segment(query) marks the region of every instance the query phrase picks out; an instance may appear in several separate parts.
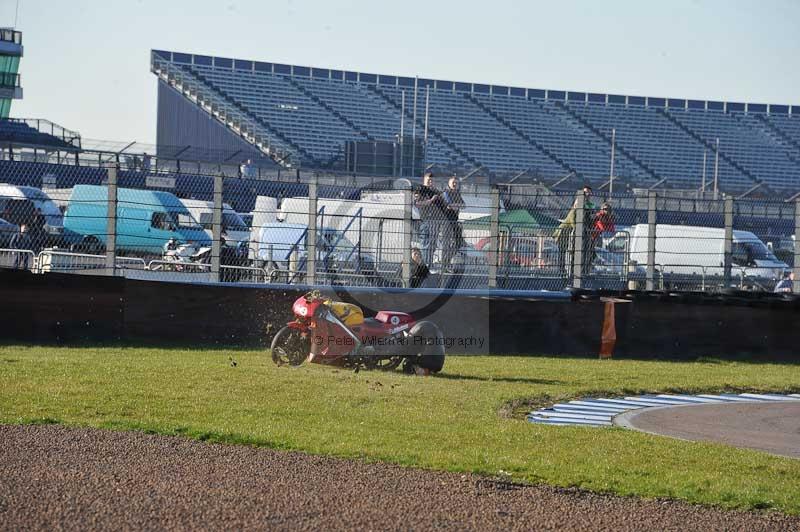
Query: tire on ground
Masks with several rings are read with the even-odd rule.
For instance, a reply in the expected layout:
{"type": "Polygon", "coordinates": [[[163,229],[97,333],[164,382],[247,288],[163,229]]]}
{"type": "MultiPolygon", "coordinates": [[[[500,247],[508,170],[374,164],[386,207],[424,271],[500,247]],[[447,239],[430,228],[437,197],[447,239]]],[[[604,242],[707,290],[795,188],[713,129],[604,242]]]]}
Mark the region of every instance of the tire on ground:
{"type": "Polygon", "coordinates": [[[439,372],[443,368],[445,359],[444,341],[443,334],[435,323],[428,321],[420,321],[412,328],[409,333],[412,338],[412,353],[417,355],[415,362],[416,365],[434,372],[439,372]]]}

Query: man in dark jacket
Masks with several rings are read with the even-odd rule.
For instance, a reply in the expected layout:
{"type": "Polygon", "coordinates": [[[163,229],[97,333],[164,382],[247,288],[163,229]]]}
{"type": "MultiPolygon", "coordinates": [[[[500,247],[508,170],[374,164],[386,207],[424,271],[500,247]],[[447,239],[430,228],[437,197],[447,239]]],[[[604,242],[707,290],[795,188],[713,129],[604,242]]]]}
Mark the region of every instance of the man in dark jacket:
{"type": "Polygon", "coordinates": [[[443,237],[443,247],[442,270],[449,268],[451,260],[461,246],[461,228],[459,224],[459,213],[465,204],[460,192],[460,182],[457,176],[453,175],[449,180],[448,187],[442,194],[445,217],[445,224],[442,231],[443,237]]]}
{"type": "Polygon", "coordinates": [[[432,172],[428,171],[423,175],[423,185],[414,193],[414,201],[420,213],[419,235],[422,248],[422,256],[426,264],[432,265],[444,216],[441,192],[435,187],[432,172]]]}
{"type": "Polygon", "coordinates": [[[430,272],[428,267],[425,263],[421,252],[419,248],[413,247],[411,255],[411,270],[410,287],[415,288],[420,287],[428,276],[430,272]]]}
{"type": "MultiPolygon", "coordinates": [[[[428,266],[425,263],[420,249],[416,247],[411,247],[411,254],[409,288],[416,288],[421,286],[430,273],[428,266]]],[[[401,281],[402,286],[402,278],[403,268],[402,265],[397,269],[396,278],[401,281]]]]}

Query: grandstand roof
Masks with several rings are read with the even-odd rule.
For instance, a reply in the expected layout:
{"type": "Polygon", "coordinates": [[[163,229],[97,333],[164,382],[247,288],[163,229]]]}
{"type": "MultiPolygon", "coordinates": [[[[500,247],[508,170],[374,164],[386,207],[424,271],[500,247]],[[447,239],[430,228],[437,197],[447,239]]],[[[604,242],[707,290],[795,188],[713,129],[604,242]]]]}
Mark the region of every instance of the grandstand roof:
{"type": "Polygon", "coordinates": [[[206,66],[241,71],[251,71],[319,79],[367,83],[386,86],[414,88],[415,82],[419,88],[429,87],[437,89],[480,94],[523,96],[533,98],[572,102],[604,103],[662,108],[684,108],[787,115],[791,114],[800,115],[800,105],[730,102],[715,100],[705,100],[596,93],[555,89],[527,88],[480,83],[454,81],[362,72],[219,57],[161,50],[151,50],[154,55],[175,63],[206,66]]]}

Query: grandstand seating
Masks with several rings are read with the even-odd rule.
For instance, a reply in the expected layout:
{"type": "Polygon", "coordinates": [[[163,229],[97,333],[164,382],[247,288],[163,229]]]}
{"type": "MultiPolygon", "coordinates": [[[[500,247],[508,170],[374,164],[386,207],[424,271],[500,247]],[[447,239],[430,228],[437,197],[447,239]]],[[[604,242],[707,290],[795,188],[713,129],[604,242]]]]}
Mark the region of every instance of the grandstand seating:
{"type": "MultiPolygon", "coordinates": [[[[14,119],[0,119],[0,142],[5,143],[23,143],[29,145],[36,145],[48,148],[72,150],[79,146],[79,138],[76,133],[71,137],[67,137],[61,138],[53,134],[41,131],[29,124],[24,120],[14,119]],[[75,141],[78,140],[77,146],[75,141]]],[[[36,125],[41,124],[45,124],[53,126],[60,131],[68,131],[47,121],[43,121],[33,120],[32,123],[36,125]]]]}
{"type": "Polygon", "coordinates": [[[615,175],[633,186],[698,189],[705,169],[707,188],[712,188],[716,142],[719,138],[719,185],[723,191],[737,193],[759,188],[763,194],[793,194],[800,190],[800,106],[770,106],[561,92],[398,77],[153,51],[153,71],[159,61],[193,74],[199,81],[238,105],[237,110],[264,129],[260,134],[294,150],[305,167],[334,167],[341,166],[345,141],[396,140],[403,121],[406,134],[424,134],[426,104],[429,100],[426,163],[466,172],[479,166],[496,180],[523,171],[547,183],[556,181],[571,173],[586,181],[604,183],[608,178],[614,130],[615,175]]]}

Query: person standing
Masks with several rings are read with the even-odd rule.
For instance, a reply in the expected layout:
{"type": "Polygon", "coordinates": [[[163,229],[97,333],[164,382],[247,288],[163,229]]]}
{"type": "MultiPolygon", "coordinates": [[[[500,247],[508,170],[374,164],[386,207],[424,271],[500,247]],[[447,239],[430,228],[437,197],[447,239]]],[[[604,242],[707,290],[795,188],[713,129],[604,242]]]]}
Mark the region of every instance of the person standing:
{"type": "Polygon", "coordinates": [[[602,245],[604,236],[609,234],[613,235],[615,231],[615,218],[610,205],[608,202],[604,202],[601,206],[600,210],[593,216],[591,238],[591,245],[590,250],[592,254],[592,261],[597,253],[595,252],[598,242],[602,245]]]}
{"type": "MultiPolygon", "coordinates": [[[[567,269],[566,256],[572,242],[576,226],[578,203],[577,197],[571,208],[552,235],[558,246],[557,266],[560,271],[564,271],[568,276],[570,272],[567,269]]],[[[584,275],[589,272],[593,258],[588,254],[592,251],[593,212],[596,205],[591,201],[592,191],[591,186],[585,185],[582,190],[584,198],[583,221],[583,243],[582,247],[583,255],[583,262],[580,269],[584,275]]]]}
{"type": "Polygon", "coordinates": [[[12,237],[9,246],[10,248],[19,251],[15,254],[14,269],[29,269],[29,254],[26,252],[32,250],[32,244],[27,225],[25,224],[21,224],[18,233],[12,237]]]}
{"type": "Polygon", "coordinates": [[[420,216],[419,233],[422,249],[421,253],[425,263],[429,265],[433,264],[433,260],[440,234],[443,216],[442,194],[435,186],[432,172],[428,171],[424,173],[422,186],[415,192],[414,197],[415,204],[419,210],[420,216]]]}
{"type": "Polygon", "coordinates": [[[151,156],[146,152],[143,153],[141,168],[142,167],[142,172],[149,172],[151,168],[151,156]]]}
{"type": "Polygon", "coordinates": [[[450,267],[450,263],[453,257],[461,246],[461,231],[459,223],[459,214],[464,205],[464,201],[460,192],[460,182],[457,176],[453,175],[448,182],[448,187],[442,194],[442,198],[444,210],[444,225],[442,229],[443,239],[443,247],[442,268],[446,269],[450,267]]]}
{"type": "Polygon", "coordinates": [[[41,209],[37,207],[31,220],[30,226],[28,228],[28,235],[31,245],[30,250],[37,254],[42,248],[47,247],[46,217],[42,213],[41,209]]]}

